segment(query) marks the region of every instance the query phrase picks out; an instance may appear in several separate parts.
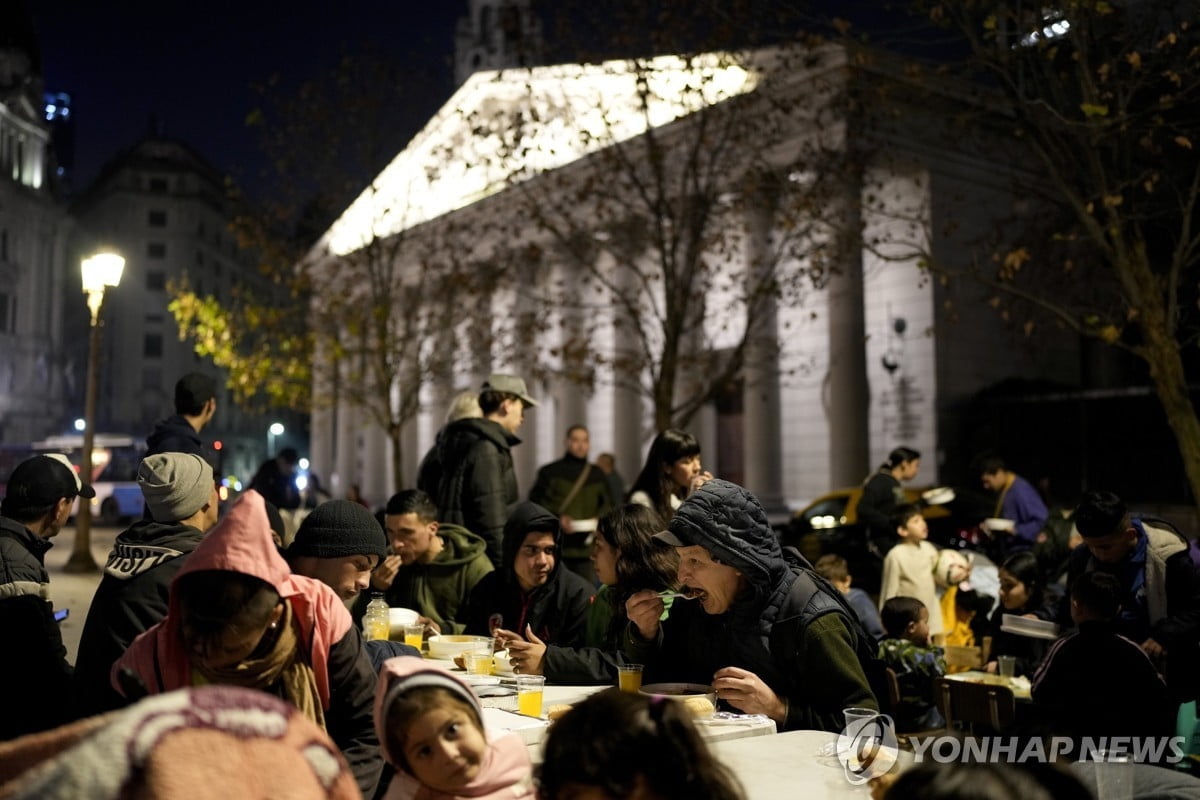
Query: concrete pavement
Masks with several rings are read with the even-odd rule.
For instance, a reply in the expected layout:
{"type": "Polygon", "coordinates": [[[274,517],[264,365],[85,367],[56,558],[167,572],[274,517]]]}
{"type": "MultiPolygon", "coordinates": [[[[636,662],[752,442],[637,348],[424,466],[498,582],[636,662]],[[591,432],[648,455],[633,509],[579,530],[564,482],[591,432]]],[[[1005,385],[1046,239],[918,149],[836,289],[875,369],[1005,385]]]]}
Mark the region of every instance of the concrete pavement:
{"type": "MultiPolygon", "coordinates": [[[[70,612],[69,618],[59,625],[68,653],[68,660],[74,664],[81,634],[93,596],[102,576],[100,571],[84,575],[64,573],[62,568],[72,551],[75,537],[75,529],[73,525],[64,528],[52,541],[53,545],[46,555],[45,561],[50,577],[50,597],[55,609],[67,608],[70,612]]],[[[125,527],[94,526],[91,531],[91,550],[99,567],[103,567],[116,537],[125,527]]]]}

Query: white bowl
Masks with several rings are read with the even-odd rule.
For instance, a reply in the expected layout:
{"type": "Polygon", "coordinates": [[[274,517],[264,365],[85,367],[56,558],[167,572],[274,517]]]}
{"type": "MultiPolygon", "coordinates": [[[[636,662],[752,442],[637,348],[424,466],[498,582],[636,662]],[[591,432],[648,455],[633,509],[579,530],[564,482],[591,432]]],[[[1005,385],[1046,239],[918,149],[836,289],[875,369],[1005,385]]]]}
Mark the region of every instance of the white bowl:
{"type": "Polygon", "coordinates": [[[397,607],[389,609],[389,638],[402,641],[404,637],[404,626],[417,623],[419,615],[417,611],[410,609],[397,607]]]}
{"type": "Polygon", "coordinates": [[[926,491],[921,495],[922,499],[929,505],[943,505],[954,501],[956,496],[954,490],[949,487],[938,487],[926,491]]]}
{"type": "Polygon", "coordinates": [[[507,650],[502,650],[494,653],[494,662],[496,674],[503,675],[510,675],[514,674],[507,650]]]}
{"type": "Polygon", "coordinates": [[[491,646],[492,638],[488,637],[461,635],[436,635],[428,638],[429,657],[433,659],[453,661],[454,657],[474,648],[486,645],[491,646]]]}
{"type": "Polygon", "coordinates": [[[1001,518],[987,518],[982,521],[981,526],[988,531],[997,532],[1011,532],[1015,530],[1015,521],[1001,518]]]}

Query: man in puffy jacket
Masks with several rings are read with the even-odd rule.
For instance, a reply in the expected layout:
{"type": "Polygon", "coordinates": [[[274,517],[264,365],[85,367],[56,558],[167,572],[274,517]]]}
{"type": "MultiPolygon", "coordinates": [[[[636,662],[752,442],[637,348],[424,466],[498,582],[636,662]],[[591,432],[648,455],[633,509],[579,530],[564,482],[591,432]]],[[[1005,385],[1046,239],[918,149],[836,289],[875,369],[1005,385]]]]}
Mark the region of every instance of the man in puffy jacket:
{"type": "Polygon", "coordinates": [[[512,375],[494,374],[483,385],[479,398],[483,418],[460,419],[443,429],[435,450],[423,465],[418,487],[428,493],[441,512],[441,521],[462,526],[485,539],[488,557],[495,567],[501,564],[501,543],[505,521],[519,497],[511,450],[522,441],[515,435],[523,421],[525,410],[539,405],[529,396],[524,379],[512,375]]]}
{"type": "Polygon", "coordinates": [[[217,523],[219,502],[210,465],[199,454],[171,452],[149,455],[140,464],[137,479],[151,517],[137,521],[117,537],[104,568],[104,576],[92,600],[80,640],[74,683],[77,716],[83,717],[120,707],[126,704],[112,688],[109,678],[111,667],[138,635],[163,618],[167,614],[170,583],[188,556],[201,541],[205,532],[217,523]]]}
{"type": "Polygon", "coordinates": [[[741,712],[764,714],[774,719],[781,730],[804,729],[842,730],[844,707],[879,708],[867,674],[877,672],[872,643],[838,592],[804,563],[790,564],[784,558],[761,505],[748,491],[724,480],[710,480],[683,502],[666,530],[655,538],[676,548],[679,558],[678,577],[693,599],[674,603],[668,621],[660,623],[664,602],[651,590],[633,595],[627,605],[630,626],[624,645],[627,659],[645,664],[646,681],[683,681],[714,685],[720,698],[741,712]]]}

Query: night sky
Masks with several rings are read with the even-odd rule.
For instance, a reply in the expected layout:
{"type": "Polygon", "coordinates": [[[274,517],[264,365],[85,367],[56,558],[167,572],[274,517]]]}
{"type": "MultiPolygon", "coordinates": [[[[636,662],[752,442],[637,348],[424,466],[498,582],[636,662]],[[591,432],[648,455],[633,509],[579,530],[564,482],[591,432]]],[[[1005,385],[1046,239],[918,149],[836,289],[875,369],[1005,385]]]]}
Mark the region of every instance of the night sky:
{"type": "Polygon", "coordinates": [[[296,0],[286,3],[257,1],[187,4],[173,0],[122,0],[113,4],[91,0],[25,0],[37,30],[46,90],[71,94],[75,124],[75,188],[80,191],[118,151],[133,144],[150,130],[150,120],[156,117],[164,135],[187,141],[222,170],[244,181],[251,180],[262,160],[255,133],[245,126],[246,114],[259,102],[249,85],[279,72],[286,88],[328,70],[344,52],[352,52],[369,43],[402,49],[404,57],[424,63],[431,73],[444,75],[444,91],[432,85],[430,107],[412,109],[412,134],[453,91],[452,60],[455,21],[466,12],[466,0],[296,0]]]}

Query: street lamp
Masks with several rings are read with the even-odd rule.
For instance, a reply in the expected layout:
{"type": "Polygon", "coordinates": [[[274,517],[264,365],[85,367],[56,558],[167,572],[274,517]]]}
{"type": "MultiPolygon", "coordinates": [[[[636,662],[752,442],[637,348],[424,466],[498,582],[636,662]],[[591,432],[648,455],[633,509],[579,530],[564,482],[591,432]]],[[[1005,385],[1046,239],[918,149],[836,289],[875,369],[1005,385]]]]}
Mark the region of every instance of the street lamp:
{"type": "MultiPolygon", "coordinates": [[[[114,253],[102,252],[85,259],[81,262],[82,284],[90,314],[89,353],[85,394],[84,435],[81,459],[81,480],[88,484],[93,480],[91,475],[95,429],[96,390],[101,334],[100,314],[106,290],[119,284],[125,262],[124,258],[114,253]]],[[[76,532],[72,551],[63,571],[74,573],[96,572],[98,568],[90,549],[91,503],[85,498],[80,500],[76,522],[76,532]]]]}
{"type": "Polygon", "coordinates": [[[268,448],[267,459],[273,458],[275,454],[275,439],[286,431],[284,427],[280,422],[273,422],[268,429],[268,448]]]}

